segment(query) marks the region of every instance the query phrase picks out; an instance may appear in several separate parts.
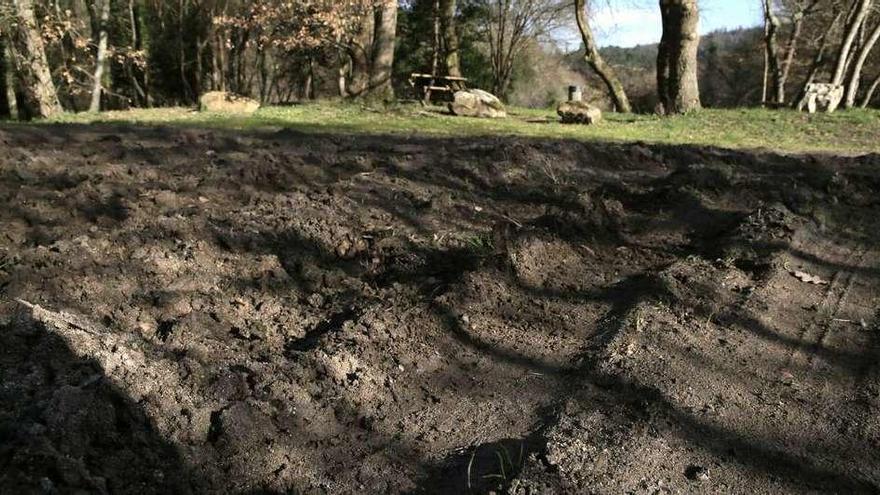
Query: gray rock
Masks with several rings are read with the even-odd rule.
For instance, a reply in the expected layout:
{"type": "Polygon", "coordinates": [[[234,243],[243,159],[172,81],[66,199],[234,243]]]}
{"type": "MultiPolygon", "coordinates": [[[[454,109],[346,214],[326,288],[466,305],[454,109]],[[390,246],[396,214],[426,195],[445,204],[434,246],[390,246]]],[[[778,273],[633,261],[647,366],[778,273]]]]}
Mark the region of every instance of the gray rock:
{"type": "Polygon", "coordinates": [[[503,103],[494,95],[485,91],[477,89],[457,91],[454,95],[454,101],[449,104],[449,109],[455,116],[465,116],[485,118],[501,118],[506,117],[506,112],[503,103]]]}
{"type": "Polygon", "coordinates": [[[812,114],[820,111],[828,113],[832,113],[839,107],[844,95],[844,87],[840,85],[836,85],[823,83],[813,83],[808,85],[804,99],[807,111],[812,114]]]}
{"type": "Polygon", "coordinates": [[[564,102],[559,105],[557,109],[557,113],[561,118],[563,123],[573,123],[589,125],[595,124],[602,120],[602,114],[601,110],[583,101],[573,101],[569,102],[564,102]]]}

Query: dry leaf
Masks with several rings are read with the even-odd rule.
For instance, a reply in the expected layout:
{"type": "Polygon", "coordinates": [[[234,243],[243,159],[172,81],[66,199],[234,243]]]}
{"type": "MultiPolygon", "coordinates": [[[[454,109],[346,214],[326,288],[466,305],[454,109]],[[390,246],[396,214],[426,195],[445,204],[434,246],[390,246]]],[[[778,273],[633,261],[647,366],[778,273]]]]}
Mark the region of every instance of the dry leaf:
{"type": "Polygon", "coordinates": [[[827,285],[830,283],[820,277],[801,271],[794,271],[791,272],[793,276],[806,283],[817,285],[827,285]]]}

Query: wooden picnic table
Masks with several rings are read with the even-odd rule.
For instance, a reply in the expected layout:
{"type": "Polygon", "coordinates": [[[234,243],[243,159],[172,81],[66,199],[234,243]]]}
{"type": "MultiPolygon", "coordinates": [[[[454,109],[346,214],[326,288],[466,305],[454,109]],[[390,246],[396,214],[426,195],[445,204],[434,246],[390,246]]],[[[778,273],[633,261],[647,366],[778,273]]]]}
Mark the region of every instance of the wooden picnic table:
{"type": "Polygon", "coordinates": [[[430,103],[432,93],[440,93],[453,94],[457,91],[467,89],[467,78],[451,76],[442,76],[420,73],[412,73],[409,79],[409,84],[419,96],[423,104],[430,103]]]}

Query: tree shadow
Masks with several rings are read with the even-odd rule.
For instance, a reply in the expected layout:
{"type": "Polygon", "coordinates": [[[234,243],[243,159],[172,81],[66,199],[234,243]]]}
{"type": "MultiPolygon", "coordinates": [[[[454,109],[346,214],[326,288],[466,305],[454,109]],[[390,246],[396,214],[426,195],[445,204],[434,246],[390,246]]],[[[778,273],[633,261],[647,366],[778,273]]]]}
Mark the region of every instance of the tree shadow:
{"type": "Polygon", "coordinates": [[[4,350],[0,362],[0,374],[3,384],[0,394],[0,484],[8,493],[193,493],[201,485],[198,475],[190,471],[173,444],[164,438],[144,410],[106,377],[97,361],[75,355],[62,338],[21,312],[0,326],[0,345],[4,350]]]}

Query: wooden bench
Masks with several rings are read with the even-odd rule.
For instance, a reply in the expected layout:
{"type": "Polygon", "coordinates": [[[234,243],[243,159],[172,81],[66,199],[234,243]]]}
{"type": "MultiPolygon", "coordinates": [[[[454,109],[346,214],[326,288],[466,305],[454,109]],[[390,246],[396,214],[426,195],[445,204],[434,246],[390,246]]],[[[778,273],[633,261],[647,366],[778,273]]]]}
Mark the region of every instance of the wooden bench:
{"type": "Polygon", "coordinates": [[[430,104],[432,93],[445,93],[451,95],[457,91],[467,89],[467,79],[462,77],[444,76],[439,76],[430,74],[412,73],[409,79],[409,83],[412,88],[423,104],[430,104]]]}

